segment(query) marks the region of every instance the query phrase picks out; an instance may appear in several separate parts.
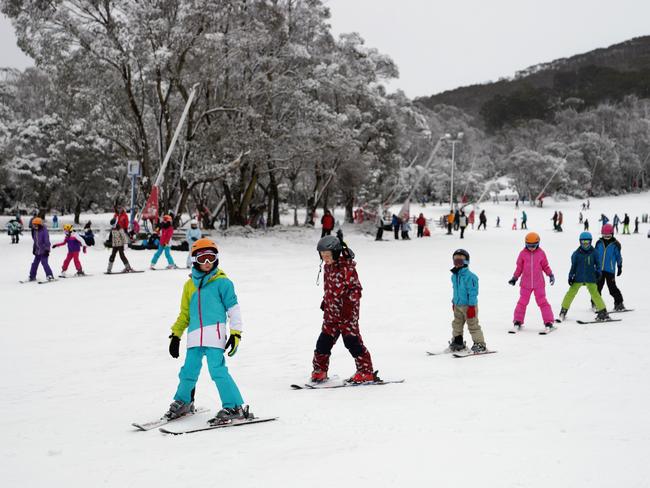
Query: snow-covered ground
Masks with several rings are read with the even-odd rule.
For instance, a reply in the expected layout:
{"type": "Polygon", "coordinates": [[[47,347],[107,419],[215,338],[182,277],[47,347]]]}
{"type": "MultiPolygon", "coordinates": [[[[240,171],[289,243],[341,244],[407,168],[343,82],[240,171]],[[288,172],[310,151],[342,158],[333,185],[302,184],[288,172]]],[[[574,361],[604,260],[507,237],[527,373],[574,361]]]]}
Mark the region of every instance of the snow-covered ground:
{"type": "MultiPolygon", "coordinates": [[[[281,417],[277,422],[168,438],[157,431],[135,432],[130,422],[153,420],[165,411],[176,388],[180,360],[167,355],[169,328],[177,313],[185,271],[165,271],[113,276],[103,275],[109,252],[97,246],[81,257],[89,278],[61,280],[47,285],[23,284],[31,259],[31,241],[27,235],[16,247],[5,234],[0,241],[2,332],[0,343],[0,484],[5,487],[109,486],[356,487],[420,486],[561,487],[648,487],[645,465],[650,448],[649,383],[650,362],[648,224],[637,235],[621,236],[625,270],[618,280],[628,307],[637,309],[615,324],[579,325],[570,319],[551,335],[540,337],[541,316],[533,300],[527,312],[527,332],[507,334],[519,290],[508,285],[526,231],[512,231],[513,203],[484,204],[490,222],[487,232],[468,231],[464,240],[447,236],[436,227],[431,238],[382,242],[346,227],[346,239],[357,255],[359,274],[364,287],[360,328],[381,377],[406,379],[405,384],[318,391],[291,391],[288,384],[306,380],[321,320],[321,288],[315,285],[319,261],[314,247],[321,229],[267,233],[259,238],[217,236],[223,269],[234,281],[246,323],[241,348],[228,366],[256,415],[281,417]],[[471,252],[471,268],[480,277],[479,316],[489,345],[497,354],[465,359],[426,356],[425,350],[442,350],[450,338],[451,254],[459,246],[471,252]],[[501,215],[502,228],[494,229],[495,215],[501,215]]],[[[548,198],[543,209],[527,207],[530,229],[539,232],[558,282],[547,290],[556,315],[565,292],[570,253],[577,247],[579,201],[553,202],[548,198]],[[564,233],[553,233],[550,218],[557,208],[565,213],[564,233]]],[[[649,194],[592,200],[588,217],[595,230],[600,213],[636,216],[650,211],[649,194]]],[[[205,367],[197,388],[197,405],[218,409],[218,396],[205,367]]],[[[352,375],[354,363],[340,342],[332,357],[331,374],[352,375]]],[[[580,291],[568,318],[591,319],[586,290],[580,291]]],[[[128,256],[135,268],[146,269],[152,251],[128,251],[128,256]]],[[[66,252],[56,248],[50,261],[57,272],[66,252]]],[[[425,207],[425,215],[438,218],[444,207],[425,207]]],[[[186,425],[205,422],[206,416],[184,420],[186,425]]],[[[184,253],[173,253],[177,262],[184,263],[184,253]]]]}

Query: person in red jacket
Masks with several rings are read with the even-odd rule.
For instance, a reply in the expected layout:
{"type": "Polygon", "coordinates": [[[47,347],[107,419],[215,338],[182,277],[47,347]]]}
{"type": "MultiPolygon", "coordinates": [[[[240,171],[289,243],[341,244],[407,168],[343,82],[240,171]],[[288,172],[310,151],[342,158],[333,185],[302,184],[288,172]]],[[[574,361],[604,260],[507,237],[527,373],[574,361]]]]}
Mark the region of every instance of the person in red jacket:
{"type": "Polygon", "coordinates": [[[116,208],[115,213],[113,217],[116,221],[121,229],[128,233],[129,222],[129,218],[124,208],[116,208]]]}
{"type": "Polygon", "coordinates": [[[335,224],[335,220],[333,216],[329,210],[326,210],[321,220],[322,228],[322,232],[321,237],[328,235],[330,236],[335,224]]]}
{"type": "Polygon", "coordinates": [[[322,329],[316,344],[313,360],[313,369],[311,377],[313,382],[322,382],[328,380],[327,376],[331,351],[339,336],[343,336],[344,345],[355,359],[356,373],[347,381],[357,383],[379,381],[373,369],[370,353],[364,345],[359,329],[359,310],[362,288],[356,270],[356,264],[353,260],[355,254],[336,236],[325,236],[318,241],[317,249],[324,264],[324,295],[321,307],[324,313],[322,329]]]}
{"type": "Polygon", "coordinates": [[[151,261],[150,269],[155,270],[155,266],[163,251],[168,262],[167,269],[176,269],[178,268],[173,259],[170,251],[172,238],[174,230],[172,222],[172,217],[169,215],[164,215],[162,220],[160,238],[158,248],[151,261]]]}
{"type": "Polygon", "coordinates": [[[424,229],[426,225],[426,219],[423,215],[421,212],[416,220],[417,228],[417,236],[418,238],[423,237],[424,233],[424,229]]]}

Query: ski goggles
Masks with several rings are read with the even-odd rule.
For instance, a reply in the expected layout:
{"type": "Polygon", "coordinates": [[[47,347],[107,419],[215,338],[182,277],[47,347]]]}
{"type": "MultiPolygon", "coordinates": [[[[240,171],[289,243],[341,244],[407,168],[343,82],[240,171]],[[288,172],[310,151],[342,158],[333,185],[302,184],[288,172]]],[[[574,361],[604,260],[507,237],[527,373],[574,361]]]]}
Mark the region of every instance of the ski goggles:
{"type": "Polygon", "coordinates": [[[463,257],[455,257],[454,256],[453,261],[454,266],[463,266],[467,264],[467,260],[463,257]]]}
{"type": "Polygon", "coordinates": [[[195,256],[192,257],[192,261],[201,265],[206,264],[212,264],[216,262],[218,258],[218,254],[213,251],[203,251],[205,252],[200,252],[195,256]]]}
{"type": "Polygon", "coordinates": [[[539,243],[527,243],[526,246],[527,249],[537,249],[539,247],[539,243]]]}
{"type": "Polygon", "coordinates": [[[581,245],[584,247],[588,247],[593,242],[590,240],[581,240],[581,245]]]}
{"type": "Polygon", "coordinates": [[[602,238],[608,240],[610,239],[614,236],[610,234],[605,234],[601,236],[604,237],[602,238]]]}

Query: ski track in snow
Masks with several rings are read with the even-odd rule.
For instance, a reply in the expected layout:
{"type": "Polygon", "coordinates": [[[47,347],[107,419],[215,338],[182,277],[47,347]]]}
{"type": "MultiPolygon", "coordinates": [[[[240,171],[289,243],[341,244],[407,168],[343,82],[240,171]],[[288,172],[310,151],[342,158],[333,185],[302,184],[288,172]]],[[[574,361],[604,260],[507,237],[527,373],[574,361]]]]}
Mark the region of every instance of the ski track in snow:
{"type": "MultiPolygon", "coordinates": [[[[449,236],[432,224],[432,237],[396,243],[387,231],[385,243],[345,226],[347,243],[355,250],[362,287],[361,332],[381,376],[406,379],[405,383],[373,388],[346,388],[317,391],[291,391],[289,384],[307,381],[313,349],[320,329],[322,286],[315,285],[319,261],[314,248],[321,229],[273,232],[259,238],[216,235],[223,270],[234,280],[246,327],[238,354],[227,363],[253,413],[259,416],[279,416],[276,422],[175,437],[135,431],[130,422],[156,420],[171,402],[182,360],[167,355],[169,328],[176,317],[186,273],[177,271],[120,276],[103,276],[109,252],[101,248],[104,234],[81,260],[91,277],[57,282],[48,286],[21,285],[33,256],[28,232],[16,247],[5,234],[0,240],[1,289],[3,302],[0,366],[4,374],[0,389],[0,468],[3,486],[41,487],[86,486],[142,487],[214,486],[251,487],[413,486],[576,487],[648,487],[644,466],[650,447],[648,324],[648,224],[641,224],[639,235],[617,236],[623,245],[624,274],[617,279],[628,307],[637,309],[617,323],[580,325],[573,320],[593,318],[586,289],[579,293],[569,313],[569,320],[547,337],[535,333],[543,328],[539,309],[531,298],[525,324],[530,333],[508,334],[519,289],[508,285],[526,231],[511,231],[512,219],[526,209],[530,231],[538,232],[558,282],[546,290],[555,314],[568,287],[566,278],[581,226],[577,222],[581,201],[554,202],[547,198],[543,209],[521,206],[515,215],[514,202],[484,203],[489,231],[467,231],[465,240],[449,236]],[[451,333],[451,253],[460,246],[471,252],[471,268],[480,278],[479,316],[489,347],[500,353],[461,361],[447,355],[428,357],[424,351],[444,350],[451,333]],[[550,220],[555,209],[565,213],[564,233],[553,233],[550,220]],[[502,229],[494,229],[496,215],[501,217],[502,229]]],[[[588,216],[594,236],[599,236],[599,213],[636,216],[650,211],[650,193],[592,200],[588,216]]],[[[197,405],[218,409],[218,395],[205,366],[197,387],[197,405]]],[[[343,377],[353,374],[354,364],[340,340],[332,354],[331,373],[343,377]]],[[[154,251],[126,251],[135,269],[146,269],[154,251]]],[[[63,247],[52,251],[50,262],[57,275],[67,251],[63,247]]],[[[200,425],[209,417],[204,413],[181,421],[183,426],[200,425]]],[[[427,206],[425,216],[438,218],[446,208],[427,206]]],[[[178,265],[185,264],[185,253],[172,252],[178,265]]],[[[613,302],[605,287],[604,297],[609,309],[613,302]]],[[[94,223],[111,217],[91,216],[94,223]]]]}

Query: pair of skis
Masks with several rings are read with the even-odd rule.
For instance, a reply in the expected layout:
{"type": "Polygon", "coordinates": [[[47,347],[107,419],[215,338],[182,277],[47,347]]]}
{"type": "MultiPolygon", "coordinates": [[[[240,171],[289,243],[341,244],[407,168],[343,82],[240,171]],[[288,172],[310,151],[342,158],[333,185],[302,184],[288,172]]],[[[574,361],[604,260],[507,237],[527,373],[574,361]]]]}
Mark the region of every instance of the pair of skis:
{"type": "Polygon", "coordinates": [[[210,411],[206,408],[198,408],[193,412],[175,419],[162,418],[158,420],[142,423],[132,423],[132,425],[141,431],[149,431],[157,428],[161,433],[172,435],[179,435],[206,431],[211,430],[261,423],[277,420],[278,417],[272,417],[260,418],[252,416],[245,419],[237,419],[226,423],[213,425],[208,425],[186,429],[170,429],[163,427],[168,424],[200,414],[210,411]]]}
{"type": "Polygon", "coordinates": [[[498,351],[492,350],[487,350],[483,351],[475,352],[468,348],[463,349],[458,351],[451,351],[449,347],[442,351],[438,352],[425,351],[428,356],[437,356],[447,354],[452,354],[453,357],[458,358],[462,358],[496,353],[498,351]]]}
{"type": "Polygon", "coordinates": [[[302,384],[290,384],[291,388],[295,390],[305,390],[326,389],[350,387],[360,387],[382,385],[394,383],[403,383],[405,379],[389,380],[383,380],[379,379],[375,381],[359,383],[356,383],[345,380],[345,381],[340,380],[338,376],[335,375],[322,382],[310,382],[302,384]]]}
{"type": "MultiPolygon", "coordinates": [[[[543,330],[539,331],[538,332],[539,335],[547,335],[556,330],[557,330],[557,327],[553,326],[546,326],[543,330]]],[[[521,332],[523,329],[524,331],[523,326],[518,325],[514,325],[511,330],[510,328],[508,331],[509,334],[515,334],[521,332]]]]}

